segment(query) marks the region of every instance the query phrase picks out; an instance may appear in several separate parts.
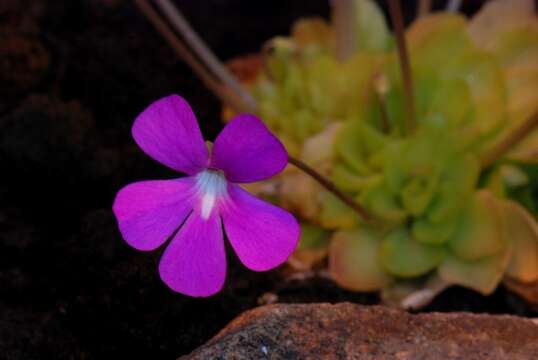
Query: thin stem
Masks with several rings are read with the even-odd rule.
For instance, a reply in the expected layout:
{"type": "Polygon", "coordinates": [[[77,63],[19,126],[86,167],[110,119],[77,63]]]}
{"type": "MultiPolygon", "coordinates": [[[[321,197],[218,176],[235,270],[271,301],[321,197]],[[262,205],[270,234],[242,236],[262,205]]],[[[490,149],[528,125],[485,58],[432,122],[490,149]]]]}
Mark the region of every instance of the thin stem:
{"type": "Polygon", "coordinates": [[[525,121],[521,125],[511,132],[509,133],[489,151],[482,155],[480,160],[483,169],[489,167],[508,152],[511,148],[529,135],[532,130],[538,127],[538,112],[536,112],[525,121]]]}
{"type": "Polygon", "coordinates": [[[336,41],[336,56],[338,60],[342,62],[346,60],[356,52],[357,48],[355,23],[356,19],[356,15],[354,5],[354,0],[331,0],[332,8],[332,21],[335,29],[336,41]]]}
{"type": "Polygon", "coordinates": [[[339,199],[360,215],[364,220],[369,221],[373,221],[373,216],[365,209],[359,204],[350,197],[342,192],[329,180],[312,168],[300,160],[289,156],[287,161],[292,164],[311,177],[324,187],[339,199]]]}
{"type": "Polygon", "coordinates": [[[177,37],[166,23],[160,16],[151,6],[147,0],[135,0],[136,4],[145,17],[148,19],[159,33],[168,43],[179,56],[183,59],[202,81],[222,102],[227,104],[232,107],[235,111],[242,112],[248,111],[248,107],[242,102],[243,101],[216,79],[200,63],[190,51],[177,37]]]}
{"type": "Polygon", "coordinates": [[[419,0],[418,5],[417,17],[420,18],[429,14],[429,13],[431,9],[431,0],[419,0]]]}
{"type": "Polygon", "coordinates": [[[249,111],[254,113],[256,106],[256,101],[241,85],[215,55],[194,30],[182,14],[170,0],[154,0],[156,4],[161,10],[175,29],[183,36],[186,42],[194,52],[202,61],[206,66],[222,83],[226,85],[236,93],[251,110],[249,111]]]}
{"type": "Polygon", "coordinates": [[[416,125],[415,116],[415,110],[412,77],[408,53],[405,40],[403,19],[399,0],[389,0],[389,10],[392,21],[397,42],[398,52],[400,63],[400,67],[402,75],[404,88],[405,105],[406,115],[406,126],[408,132],[412,132],[416,125]]]}
{"type": "Polygon", "coordinates": [[[390,125],[386,102],[386,95],[388,91],[388,80],[384,73],[375,73],[373,79],[373,84],[374,92],[377,98],[380,107],[381,119],[381,128],[384,134],[389,133],[390,129],[390,125]]]}
{"type": "Polygon", "coordinates": [[[455,12],[459,11],[460,5],[461,7],[462,0],[449,0],[449,1],[446,7],[446,11],[451,12],[455,12]]]}

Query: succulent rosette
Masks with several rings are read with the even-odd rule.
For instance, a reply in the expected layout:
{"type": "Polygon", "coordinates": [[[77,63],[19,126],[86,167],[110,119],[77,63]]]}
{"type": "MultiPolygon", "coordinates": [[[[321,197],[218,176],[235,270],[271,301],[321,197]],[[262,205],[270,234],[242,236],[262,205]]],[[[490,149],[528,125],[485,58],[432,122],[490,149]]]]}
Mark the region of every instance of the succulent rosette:
{"type": "Polygon", "coordinates": [[[538,280],[538,232],[531,192],[537,173],[534,166],[538,157],[538,135],[531,135],[507,154],[489,161],[491,150],[538,109],[538,24],[532,1],[492,0],[471,19],[452,13],[436,13],[417,19],[406,31],[415,95],[416,127],[410,131],[406,126],[405,97],[394,41],[381,12],[372,1],[357,0],[357,31],[358,51],[344,62],[336,60],[333,27],[321,19],[302,20],[295,24],[290,37],[273,39],[264,57],[264,70],[248,85],[259,104],[259,115],[286,145],[289,151],[331,178],[337,186],[366,207],[376,218],[375,222],[364,222],[344,204],[303,175],[290,169],[257,191],[301,215],[304,230],[299,247],[292,259],[299,260],[306,267],[328,254],[330,274],[341,286],[358,291],[395,289],[412,284],[408,289],[432,289],[432,294],[448,285],[457,284],[489,295],[506,275],[526,283],[538,280]]]}

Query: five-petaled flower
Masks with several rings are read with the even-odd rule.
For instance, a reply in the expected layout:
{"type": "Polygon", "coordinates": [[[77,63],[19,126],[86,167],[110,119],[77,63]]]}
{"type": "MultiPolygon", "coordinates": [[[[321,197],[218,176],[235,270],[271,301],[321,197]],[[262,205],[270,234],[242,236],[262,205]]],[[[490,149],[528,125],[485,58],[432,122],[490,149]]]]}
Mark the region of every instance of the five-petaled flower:
{"type": "Polygon", "coordinates": [[[234,250],[243,264],[254,271],[264,271],[276,267],[285,261],[297,246],[300,230],[296,219],[286,211],[252,196],[236,184],[253,182],[268,178],[280,172],[287,164],[288,155],[284,147],[259,119],[252,115],[239,115],[230,122],[217,137],[210,152],[203,139],[194,114],[186,101],[176,94],[156,101],[140,114],[133,125],[132,132],[135,141],[146,154],[165,165],[188,176],[176,179],[137,182],[126,186],[117,194],[113,207],[123,237],[129,245],[137,249],[147,251],[156,249],[173,236],[160,261],[159,272],[162,279],[171,289],[192,296],[209,296],[220,291],[224,283],[226,272],[226,260],[223,236],[223,227],[234,250]]]}

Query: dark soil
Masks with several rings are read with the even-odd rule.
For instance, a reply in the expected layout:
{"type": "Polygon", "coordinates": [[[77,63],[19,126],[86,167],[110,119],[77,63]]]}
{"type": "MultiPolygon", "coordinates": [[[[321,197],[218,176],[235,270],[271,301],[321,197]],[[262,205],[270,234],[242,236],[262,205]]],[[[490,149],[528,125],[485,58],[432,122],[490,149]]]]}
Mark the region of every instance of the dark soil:
{"type": "MultiPolygon", "coordinates": [[[[349,301],[366,304],[378,303],[377,296],[346,292],[327,280],[284,281],[279,271],[258,274],[246,271],[229,252],[230,263],[226,286],[220,294],[208,299],[193,299],[172,292],[158,279],[157,266],[160,252],[142,253],[129,248],[121,239],[110,209],[116,191],[129,182],[145,179],[172,178],[174,174],[144,155],[135,145],[130,135],[130,127],[135,116],[154,99],[177,92],[189,101],[197,114],[205,137],[212,140],[220,129],[220,105],[154,31],[129,0],[43,1],[33,0],[1,0],[0,6],[0,220],[0,357],[6,359],[85,359],[132,358],[173,359],[192,350],[206,341],[238,314],[257,305],[264,293],[276,293],[281,302],[349,301]]],[[[182,10],[221,58],[226,59],[257,50],[265,39],[287,32],[293,20],[304,15],[328,15],[327,0],[275,1],[204,0],[181,2],[182,10]]],[[[521,300],[501,288],[493,296],[485,298],[465,289],[452,289],[444,293],[426,310],[445,311],[461,310],[534,316],[521,300]]]]}

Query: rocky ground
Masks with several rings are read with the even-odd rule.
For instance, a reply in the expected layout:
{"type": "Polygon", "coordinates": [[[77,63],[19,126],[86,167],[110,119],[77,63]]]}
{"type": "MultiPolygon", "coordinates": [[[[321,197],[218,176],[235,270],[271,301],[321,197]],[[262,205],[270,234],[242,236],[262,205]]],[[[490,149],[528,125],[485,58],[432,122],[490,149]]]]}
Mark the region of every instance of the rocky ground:
{"type": "Polygon", "coordinates": [[[294,305],[282,304],[260,307],[245,313],[236,319],[205,345],[182,359],[187,360],[220,359],[252,360],[257,359],[324,359],[328,360],[349,359],[373,360],[390,359],[406,360],[419,359],[430,360],[445,359],[487,360],[514,359],[536,359],[538,355],[538,322],[511,316],[478,315],[466,313],[434,313],[413,315],[399,310],[378,306],[366,307],[348,303],[341,303],[336,305],[326,304],[294,305]]]}
{"type": "MultiPolygon", "coordinates": [[[[208,340],[237,315],[267,300],[286,302],[350,302],[366,304],[378,303],[377,295],[346,292],[325,279],[283,280],[282,270],[261,274],[248,272],[240,266],[231,252],[227,284],[221,294],[209,299],[191,299],[169,291],[159,279],[156,271],[160,252],[140,253],[128,247],[121,239],[110,209],[116,191],[129,182],[146,179],[169,178],[175,175],[143,155],[131,139],[130,127],[135,116],[154,99],[176,92],[188,99],[198,116],[205,138],[212,139],[220,129],[220,105],[156,34],[130,1],[112,0],[43,1],[37,0],[2,0],[0,5],[0,194],[0,353],[4,359],[101,359],[111,357],[169,359],[188,353],[208,340]]],[[[209,0],[181,3],[184,13],[223,60],[257,50],[263,41],[276,34],[286,33],[292,21],[301,15],[328,15],[327,1],[269,1],[209,0]]],[[[486,298],[457,287],[446,292],[425,311],[468,311],[536,316],[522,300],[501,288],[492,297],[486,298]]]]}

